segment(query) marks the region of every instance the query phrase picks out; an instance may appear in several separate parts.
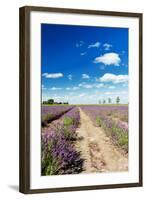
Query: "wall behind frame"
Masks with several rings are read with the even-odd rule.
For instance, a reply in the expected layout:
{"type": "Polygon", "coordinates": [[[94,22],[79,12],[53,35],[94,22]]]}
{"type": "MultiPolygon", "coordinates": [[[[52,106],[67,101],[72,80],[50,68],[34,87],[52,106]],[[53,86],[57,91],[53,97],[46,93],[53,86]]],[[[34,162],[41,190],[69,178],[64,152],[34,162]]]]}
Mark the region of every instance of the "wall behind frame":
{"type": "MultiPolygon", "coordinates": [[[[0,149],[0,156],[1,160],[0,169],[0,195],[1,199],[9,199],[13,200],[22,199],[27,199],[31,200],[34,199],[39,200],[42,198],[54,200],[61,200],[88,199],[100,199],[105,200],[109,199],[116,200],[118,197],[118,200],[123,200],[123,198],[131,199],[135,200],[140,199],[142,200],[145,199],[146,191],[145,181],[146,175],[144,171],[144,188],[136,188],[116,189],[92,191],[60,193],[52,194],[47,194],[23,195],[18,192],[19,174],[19,148],[18,144],[19,138],[19,72],[19,7],[26,5],[60,7],[84,9],[107,10],[117,11],[138,12],[143,12],[144,14],[143,24],[145,24],[146,19],[146,15],[145,0],[80,0],[76,1],[72,0],[41,0],[24,0],[22,1],[18,0],[10,1],[6,0],[1,2],[0,11],[0,58],[0,89],[1,93],[0,102],[0,120],[1,124],[0,126],[1,130],[0,149]]],[[[146,138],[143,134],[144,147],[143,152],[146,152],[146,138]]],[[[146,60],[144,56],[143,65],[143,73],[145,77],[146,71],[144,67],[146,60]]],[[[146,102],[146,95],[145,90],[143,94],[144,98],[143,102],[146,102]]],[[[146,160],[144,156],[144,170],[146,167],[146,160]]],[[[146,46],[144,45],[143,52],[146,52],[146,46]]],[[[145,25],[143,35],[145,35],[146,31],[145,25]]],[[[144,81],[143,85],[146,85],[146,80],[144,77],[144,81]]],[[[143,44],[146,44],[144,37],[143,44]]],[[[145,120],[145,113],[144,111],[144,122],[145,120]]],[[[144,104],[143,109],[145,111],[145,106],[144,104]]],[[[145,133],[145,126],[143,133],[145,133]]]]}

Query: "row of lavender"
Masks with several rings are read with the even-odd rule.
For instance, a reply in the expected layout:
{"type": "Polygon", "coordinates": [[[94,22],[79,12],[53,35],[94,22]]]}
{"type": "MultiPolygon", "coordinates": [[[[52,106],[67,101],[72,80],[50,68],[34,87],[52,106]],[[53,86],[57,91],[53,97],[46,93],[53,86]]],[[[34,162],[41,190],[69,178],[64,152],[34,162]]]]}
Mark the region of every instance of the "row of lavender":
{"type": "Polygon", "coordinates": [[[112,141],[121,148],[127,153],[128,151],[128,106],[82,106],[81,108],[83,109],[85,113],[89,115],[90,117],[97,126],[99,126],[103,127],[107,135],[111,137],[112,141]]]}
{"type": "Polygon", "coordinates": [[[80,119],[79,110],[75,107],[66,113],[58,120],[54,122],[50,123],[48,127],[42,129],[42,156],[41,154],[42,162],[42,175],[47,175],[68,174],[76,174],[81,172],[82,170],[83,160],[80,155],[80,152],[77,152],[74,145],[74,142],[77,138],[76,132],[76,128],[78,127],[80,119]]]}
{"type": "Polygon", "coordinates": [[[44,106],[46,105],[42,106],[42,126],[45,126],[52,121],[57,119],[67,112],[73,108],[73,106],[44,106]]]}

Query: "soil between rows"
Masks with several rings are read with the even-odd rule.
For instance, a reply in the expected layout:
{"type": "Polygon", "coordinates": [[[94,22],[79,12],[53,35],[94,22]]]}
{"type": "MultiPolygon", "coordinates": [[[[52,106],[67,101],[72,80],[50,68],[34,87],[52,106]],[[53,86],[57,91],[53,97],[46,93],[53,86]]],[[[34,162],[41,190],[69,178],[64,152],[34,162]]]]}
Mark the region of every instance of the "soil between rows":
{"type": "Polygon", "coordinates": [[[128,169],[128,156],[121,153],[118,148],[115,147],[111,142],[109,138],[101,127],[96,127],[91,120],[88,115],[85,114],[83,110],[79,107],[80,117],[80,126],[77,130],[78,138],[80,138],[76,143],[76,149],[81,152],[81,156],[85,159],[84,166],[83,165],[84,171],[81,173],[105,172],[112,172],[127,171],[128,169]]]}

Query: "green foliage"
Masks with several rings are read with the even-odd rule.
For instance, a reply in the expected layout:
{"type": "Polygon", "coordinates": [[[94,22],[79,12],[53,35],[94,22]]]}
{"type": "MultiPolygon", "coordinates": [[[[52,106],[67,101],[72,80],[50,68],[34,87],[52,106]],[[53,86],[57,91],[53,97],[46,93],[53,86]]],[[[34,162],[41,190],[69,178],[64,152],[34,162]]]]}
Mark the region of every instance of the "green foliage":
{"type": "Polygon", "coordinates": [[[116,137],[116,143],[123,148],[123,149],[128,150],[128,134],[123,131],[123,130],[119,128],[114,125],[111,130],[112,130],[111,133],[113,135],[116,137]]]}
{"type": "Polygon", "coordinates": [[[49,104],[54,104],[54,99],[50,99],[46,102],[49,104]]]}
{"type": "Polygon", "coordinates": [[[46,101],[41,102],[44,104],[51,105],[63,105],[61,104],[65,105],[69,105],[69,103],[67,102],[55,102],[54,99],[49,99],[46,101]]]}
{"type": "Polygon", "coordinates": [[[102,125],[102,121],[97,115],[96,120],[96,122],[99,127],[103,126],[102,125]]]}
{"type": "Polygon", "coordinates": [[[53,143],[51,142],[48,143],[47,155],[45,159],[44,159],[42,163],[42,167],[43,171],[42,170],[42,175],[53,175],[57,174],[59,163],[58,164],[57,160],[54,159],[52,155],[52,149],[53,143]]]}
{"type": "Polygon", "coordinates": [[[106,100],[104,98],[103,103],[104,104],[106,104],[106,100]]]}
{"type": "Polygon", "coordinates": [[[96,118],[96,122],[98,126],[103,128],[106,132],[107,135],[111,136],[111,137],[116,145],[120,146],[120,147],[126,151],[128,151],[128,134],[125,132],[120,128],[115,125],[117,124],[113,124],[111,128],[107,127],[106,123],[103,122],[101,118],[97,116],[96,118]]]}
{"type": "Polygon", "coordinates": [[[48,120],[52,118],[53,116],[53,114],[52,113],[48,113],[48,114],[43,116],[42,114],[42,121],[48,120]]]}
{"type": "Polygon", "coordinates": [[[116,103],[119,104],[120,102],[120,100],[119,95],[116,99],[116,103]]]}
{"type": "Polygon", "coordinates": [[[127,147],[128,145],[128,135],[126,134],[123,134],[119,135],[118,139],[118,143],[120,146],[124,146],[127,147]]]}
{"type": "Polygon", "coordinates": [[[66,139],[70,138],[72,134],[71,133],[69,128],[68,127],[69,125],[65,126],[63,126],[63,129],[62,127],[64,135],[66,139]]]}
{"type": "Polygon", "coordinates": [[[111,98],[108,98],[108,103],[111,104],[111,98]]]}
{"type": "Polygon", "coordinates": [[[63,124],[66,126],[72,125],[73,123],[73,119],[69,117],[65,117],[63,120],[63,124]]]}
{"type": "Polygon", "coordinates": [[[101,100],[99,100],[98,103],[101,104],[101,100]]]}

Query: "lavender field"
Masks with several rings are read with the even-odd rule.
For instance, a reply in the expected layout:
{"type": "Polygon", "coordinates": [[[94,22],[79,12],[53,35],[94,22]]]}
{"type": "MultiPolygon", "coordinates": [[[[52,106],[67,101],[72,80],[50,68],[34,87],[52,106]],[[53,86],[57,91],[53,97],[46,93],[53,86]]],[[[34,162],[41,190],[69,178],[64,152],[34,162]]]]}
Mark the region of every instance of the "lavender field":
{"type": "Polygon", "coordinates": [[[41,144],[41,174],[45,176],[46,175],[76,174],[82,173],[103,172],[108,172],[127,171],[128,169],[128,106],[113,105],[107,106],[109,105],[87,105],[73,106],[65,105],[57,106],[52,106],[42,105],[42,121],[41,144]]]}
{"type": "Polygon", "coordinates": [[[127,152],[128,152],[128,107],[126,106],[84,106],[83,105],[82,109],[92,120],[96,126],[101,127],[105,130],[106,134],[111,137],[112,141],[117,145],[127,152]]]}

